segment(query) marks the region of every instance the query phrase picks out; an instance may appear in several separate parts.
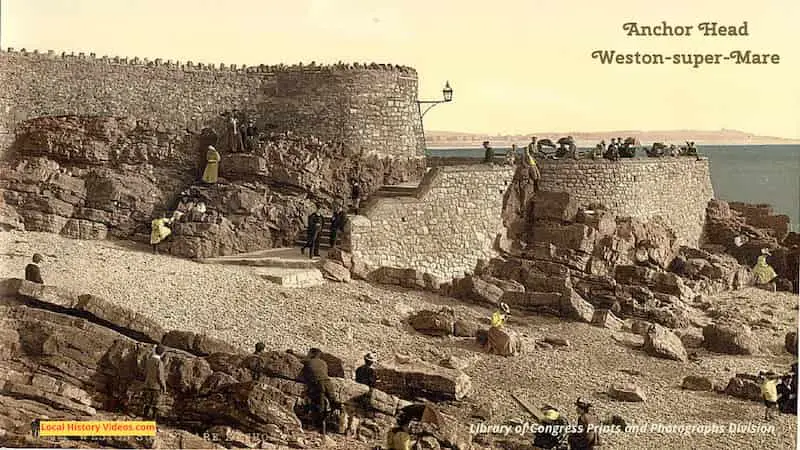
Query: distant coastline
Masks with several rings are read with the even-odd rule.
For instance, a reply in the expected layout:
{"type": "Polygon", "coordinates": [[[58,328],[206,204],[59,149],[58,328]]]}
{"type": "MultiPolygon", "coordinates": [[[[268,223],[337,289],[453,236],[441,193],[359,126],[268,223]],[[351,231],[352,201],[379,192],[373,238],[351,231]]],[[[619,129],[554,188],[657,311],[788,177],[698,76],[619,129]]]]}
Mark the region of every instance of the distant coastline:
{"type": "Polygon", "coordinates": [[[654,131],[626,130],[602,132],[533,132],[525,134],[486,134],[431,130],[426,132],[427,147],[440,149],[453,148],[464,148],[480,146],[482,142],[488,140],[496,147],[510,146],[514,143],[521,145],[528,144],[532,135],[541,138],[548,138],[554,141],[561,137],[572,136],[579,147],[592,147],[602,140],[609,142],[612,138],[623,137],[633,137],[639,140],[643,145],[650,145],[654,142],[662,142],[668,144],[683,144],[688,140],[700,145],[745,146],[751,145],[795,145],[800,144],[800,139],[785,138],[769,136],[761,136],[737,130],[674,130],[654,131]]]}

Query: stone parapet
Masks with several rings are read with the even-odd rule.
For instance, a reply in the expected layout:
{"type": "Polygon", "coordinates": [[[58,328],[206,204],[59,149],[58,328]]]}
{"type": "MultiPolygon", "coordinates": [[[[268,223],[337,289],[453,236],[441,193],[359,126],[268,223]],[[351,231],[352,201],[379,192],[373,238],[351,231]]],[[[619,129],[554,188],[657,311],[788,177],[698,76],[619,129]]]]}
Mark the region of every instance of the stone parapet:
{"type": "Polygon", "coordinates": [[[363,216],[352,217],[349,227],[349,236],[354,265],[362,264],[368,267],[391,267],[414,270],[446,280],[461,276],[474,270],[479,259],[489,259],[495,256],[494,244],[498,235],[504,233],[501,214],[503,196],[513,176],[512,168],[505,166],[485,165],[437,167],[428,171],[413,196],[379,198],[367,205],[363,216]]]}

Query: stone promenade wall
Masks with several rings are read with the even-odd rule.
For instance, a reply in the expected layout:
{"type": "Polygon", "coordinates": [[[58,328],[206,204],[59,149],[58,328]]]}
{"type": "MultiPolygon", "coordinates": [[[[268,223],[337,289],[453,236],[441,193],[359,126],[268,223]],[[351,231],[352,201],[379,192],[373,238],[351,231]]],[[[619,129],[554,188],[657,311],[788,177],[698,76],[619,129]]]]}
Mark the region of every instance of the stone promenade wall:
{"type": "Polygon", "coordinates": [[[660,215],[675,231],[681,244],[697,246],[701,239],[708,203],[714,196],[710,178],[709,161],[705,158],[680,157],[674,158],[623,159],[616,162],[604,160],[543,160],[539,162],[541,174],[540,189],[548,191],[567,192],[576,198],[581,205],[599,203],[616,214],[644,219],[660,215]]]}
{"type": "Polygon", "coordinates": [[[494,243],[497,235],[504,232],[501,216],[503,196],[513,177],[512,167],[474,165],[431,168],[421,182],[415,196],[378,198],[366,205],[361,216],[355,216],[350,220],[349,235],[354,264],[363,264],[368,268],[388,267],[409,268],[439,277],[443,282],[475,270],[478,259],[488,259],[495,256],[494,243]]]}
{"type": "Polygon", "coordinates": [[[24,120],[41,116],[76,115],[107,115],[130,118],[148,124],[146,128],[169,130],[199,129],[217,123],[221,112],[237,109],[256,119],[260,129],[277,132],[291,132],[343,143],[354,151],[397,157],[424,157],[424,141],[417,100],[417,73],[411,68],[384,64],[268,66],[246,67],[201,64],[157,60],[98,57],[94,55],[27,52],[8,50],[0,53],[0,157],[7,152],[18,123],[24,120]]]}

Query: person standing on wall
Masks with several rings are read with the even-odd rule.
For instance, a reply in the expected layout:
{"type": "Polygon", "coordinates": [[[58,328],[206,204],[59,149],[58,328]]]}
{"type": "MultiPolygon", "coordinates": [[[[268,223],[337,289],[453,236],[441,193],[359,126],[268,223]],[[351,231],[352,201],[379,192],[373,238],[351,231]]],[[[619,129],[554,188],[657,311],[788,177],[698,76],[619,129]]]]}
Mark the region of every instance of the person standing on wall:
{"type": "Polygon", "coordinates": [[[492,164],[494,161],[494,151],[492,147],[490,146],[490,142],[488,141],[484,141],[482,145],[485,151],[485,155],[484,158],[483,163],[488,164],[492,164]]]}
{"type": "Polygon", "coordinates": [[[533,137],[531,142],[526,148],[526,155],[525,162],[528,168],[528,173],[529,179],[533,182],[534,188],[534,192],[538,192],[539,188],[539,180],[541,176],[537,163],[534,156],[536,151],[536,139],[537,138],[533,137]]]}

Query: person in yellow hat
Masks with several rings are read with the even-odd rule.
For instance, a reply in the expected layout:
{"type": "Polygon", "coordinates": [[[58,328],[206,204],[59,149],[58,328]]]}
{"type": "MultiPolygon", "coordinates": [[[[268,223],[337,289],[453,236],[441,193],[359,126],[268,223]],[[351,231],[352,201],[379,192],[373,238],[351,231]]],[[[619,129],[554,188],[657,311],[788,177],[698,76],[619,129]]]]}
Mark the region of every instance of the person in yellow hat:
{"type": "Polygon", "coordinates": [[[220,155],[213,146],[208,146],[206,155],[206,159],[207,163],[202,177],[202,182],[209,184],[213,184],[217,183],[218,177],[219,162],[221,159],[220,155]]]}
{"type": "Polygon", "coordinates": [[[761,288],[774,291],[775,287],[774,282],[777,277],[777,275],[773,268],[767,263],[767,256],[772,256],[767,248],[761,250],[762,254],[758,257],[756,265],[753,268],[753,273],[756,285],[761,288]]]}

